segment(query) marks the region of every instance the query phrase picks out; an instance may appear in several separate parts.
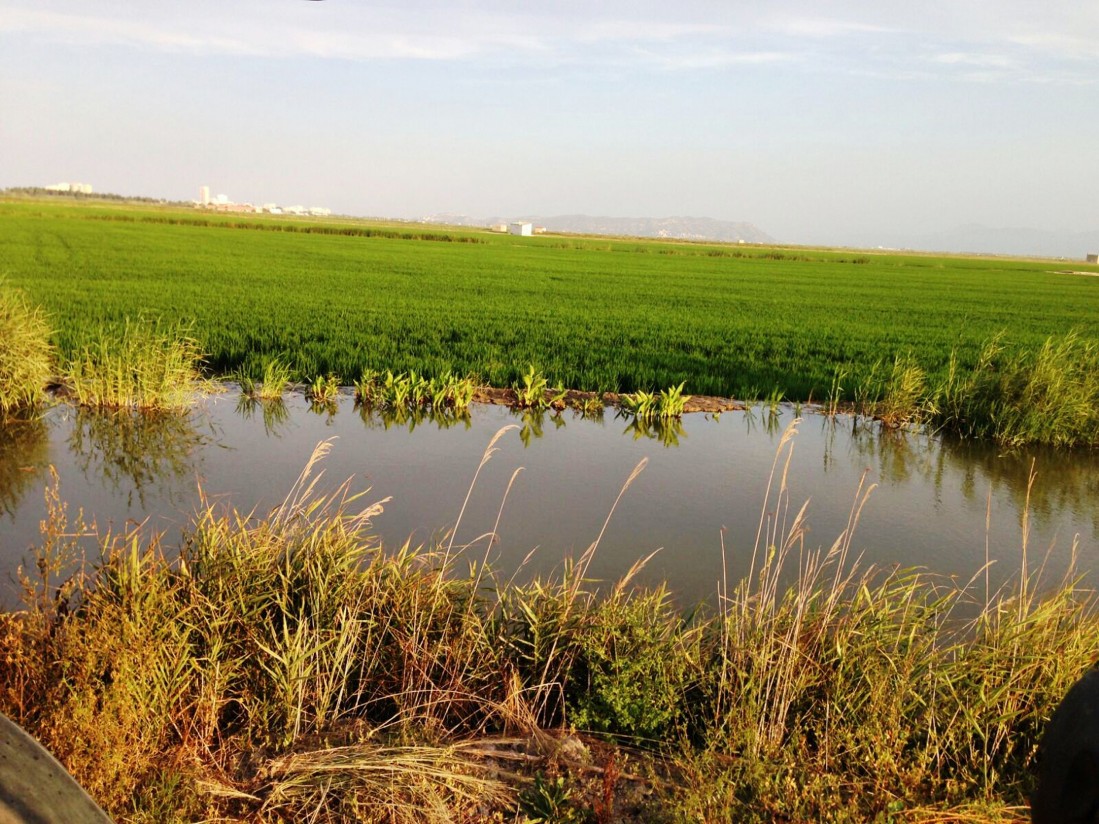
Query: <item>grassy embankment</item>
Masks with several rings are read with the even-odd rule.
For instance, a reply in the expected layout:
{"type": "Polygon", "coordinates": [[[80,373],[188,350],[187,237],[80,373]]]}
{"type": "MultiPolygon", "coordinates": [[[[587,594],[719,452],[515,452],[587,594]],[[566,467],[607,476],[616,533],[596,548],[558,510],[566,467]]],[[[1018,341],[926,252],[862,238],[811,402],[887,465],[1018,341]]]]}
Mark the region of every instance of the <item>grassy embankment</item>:
{"type": "Polygon", "coordinates": [[[0,709],[36,734],[120,821],[777,821],[1003,821],[1024,818],[1040,732],[1061,695],[1099,654],[1099,626],[1090,593],[1075,589],[1071,577],[1049,589],[1027,569],[1005,590],[987,593],[978,574],[968,587],[909,570],[857,570],[848,559],[849,531],[824,552],[806,550],[802,513],[790,509],[784,475],[791,439],[785,438],[766,508],[790,527],[784,535],[761,527],[749,577],[727,587],[715,608],[683,614],[662,590],[634,589],[627,580],[596,599],[584,577],[599,540],[558,578],[504,582],[480,564],[478,547],[381,548],[369,533],[378,510],[349,495],[346,485],[328,497],[318,496],[310,466],[279,509],[261,519],[215,506],[200,514],[178,549],[140,532],[105,540],[104,562],[89,570],[80,565],[82,524],[68,522],[55,490],[36,568],[24,578],[28,611],[0,615],[0,709]],[[779,586],[782,567],[794,563],[802,571],[791,587],[779,586]]]}

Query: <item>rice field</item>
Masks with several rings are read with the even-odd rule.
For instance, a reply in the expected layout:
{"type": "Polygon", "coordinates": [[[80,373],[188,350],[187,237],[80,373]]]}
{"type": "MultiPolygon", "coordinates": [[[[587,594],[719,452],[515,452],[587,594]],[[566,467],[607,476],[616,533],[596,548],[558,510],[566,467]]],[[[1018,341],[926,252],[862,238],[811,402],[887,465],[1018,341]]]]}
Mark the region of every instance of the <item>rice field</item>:
{"type": "Polygon", "coordinates": [[[954,351],[961,369],[975,365],[985,342],[1000,333],[1006,345],[1036,350],[1050,337],[1075,331],[1085,341],[1099,341],[1099,280],[1057,270],[1099,270],[1079,263],[552,236],[522,238],[434,226],[209,214],[174,208],[12,201],[0,202],[0,273],[47,312],[61,358],[72,358],[107,330],[137,318],[186,323],[213,373],[262,376],[265,365],[277,358],[303,380],[334,374],[350,385],[364,370],[471,375],[492,386],[515,386],[532,365],[555,385],[595,391],[651,391],[684,384],[684,393],[755,398],[781,395],[792,400],[822,400],[835,392],[849,400],[880,365],[908,356],[934,381],[945,378],[954,351]]]}

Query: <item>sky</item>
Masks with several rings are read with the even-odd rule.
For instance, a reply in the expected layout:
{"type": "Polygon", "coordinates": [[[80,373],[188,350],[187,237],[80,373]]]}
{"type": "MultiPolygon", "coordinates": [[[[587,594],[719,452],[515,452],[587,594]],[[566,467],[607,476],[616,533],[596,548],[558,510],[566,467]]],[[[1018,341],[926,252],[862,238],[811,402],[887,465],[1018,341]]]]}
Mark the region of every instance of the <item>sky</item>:
{"type": "Polygon", "coordinates": [[[699,216],[750,222],[783,242],[872,246],[968,224],[1074,232],[1099,231],[1099,3],[1070,0],[928,0],[914,3],[708,0],[520,3],[424,0],[387,3],[356,0],[0,0],[0,187],[88,181],[98,191],[192,200],[203,183],[235,200],[324,206],[349,215],[412,218],[441,213],[510,217],[582,214],[638,217],[699,216]]]}

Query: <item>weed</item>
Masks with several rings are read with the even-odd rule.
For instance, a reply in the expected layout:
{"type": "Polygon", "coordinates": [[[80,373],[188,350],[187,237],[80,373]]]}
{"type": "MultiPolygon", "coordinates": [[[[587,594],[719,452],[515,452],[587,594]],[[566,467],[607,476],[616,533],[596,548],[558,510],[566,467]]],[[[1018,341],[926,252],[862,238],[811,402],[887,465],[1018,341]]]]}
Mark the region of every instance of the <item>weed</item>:
{"type": "Polygon", "coordinates": [[[0,420],[17,409],[32,406],[40,402],[47,384],[52,376],[53,347],[50,343],[50,330],[44,315],[40,309],[30,307],[23,294],[0,278],[0,420]]]}
{"type": "Polygon", "coordinates": [[[291,369],[289,365],[277,359],[270,359],[265,365],[261,382],[257,385],[247,374],[241,373],[238,377],[243,394],[250,399],[262,401],[270,401],[281,400],[290,383],[291,375],[291,369]]]}
{"type": "Polygon", "coordinates": [[[540,773],[536,775],[532,785],[520,794],[520,807],[530,824],[585,824],[589,819],[589,811],[578,807],[573,797],[573,792],[565,776],[559,775],[551,779],[540,773]]]}
{"type": "Polygon", "coordinates": [[[327,407],[334,405],[339,395],[339,379],[330,373],[327,377],[318,375],[306,388],[306,396],[314,406],[327,407]]]}
{"type": "Polygon", "coordinates": [[[192,405],[196,397],[213,387],[199,375],[203,357],[196,341],[188,335],[188,327],[127,319],[120,329],[102,328],[96,342],[84,348],[79,357],[69,362],[65,371],[64,380],[77,405],[110,409],[129,408],[145,410],[183,410],[192,405]]]}
{"type": "Polygon", "coordinates": [[[516,385],[512,387],[516,397],[515,406],[520,409],[529,409],[535,411],[541,411],[552,408],[557,409],[563,408],[564,400],[567,393],[565,389],[559,386],[550,391],[547,378],[530,365],[527,373],[522,376],[520,385],[516,385]]]}
{"type": "Polygon", "coordinates": [[[667,419],[680,418],[690,397],[683,395],[684,382],[656,393],[640,391],[622,396],[620,402],[622,409],[640,420],[667,419]]]}
{"type": "Polygon", "coordinates": [[[929,418],[941,429],[965,437],[990,438],[1008,447],[1032,443],[1063,447],[1099,445],[1099,344],[1072,332],[1060,338],[1050,337],[1034,353],[1021,348],[1008,350],[1001,335],[988,340],[971,370],[963,370],[956,354],[951,357],[947,375],[935,392],[929,418]]]}

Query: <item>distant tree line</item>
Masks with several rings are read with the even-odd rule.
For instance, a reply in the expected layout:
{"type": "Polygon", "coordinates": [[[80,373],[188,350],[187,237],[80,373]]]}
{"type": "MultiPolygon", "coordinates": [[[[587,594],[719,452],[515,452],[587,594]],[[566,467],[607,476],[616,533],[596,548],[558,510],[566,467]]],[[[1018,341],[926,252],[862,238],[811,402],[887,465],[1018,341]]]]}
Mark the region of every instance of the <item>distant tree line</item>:
{"type": "Polygon", "coordinates": [[[158,198],[139,196],[130,196],[113,193],[88,193],[54,190],[43,187],[33,186],[29,187],[12,187],[0,190],[0,195],[10,196],[63,198],[83,200],[100,200],[124,202],[175,205],[191,205],[186,201],[174,201],[158,198]]]}

